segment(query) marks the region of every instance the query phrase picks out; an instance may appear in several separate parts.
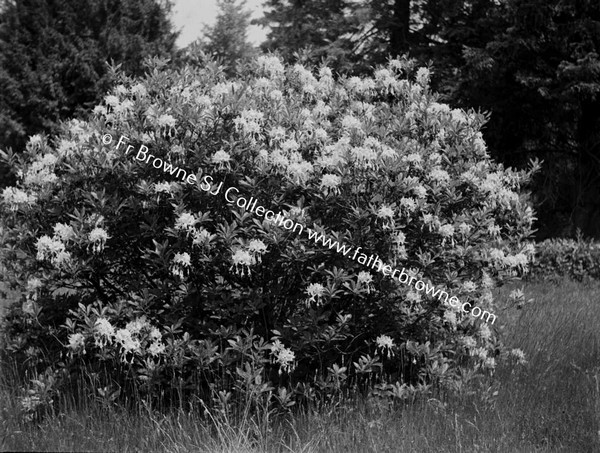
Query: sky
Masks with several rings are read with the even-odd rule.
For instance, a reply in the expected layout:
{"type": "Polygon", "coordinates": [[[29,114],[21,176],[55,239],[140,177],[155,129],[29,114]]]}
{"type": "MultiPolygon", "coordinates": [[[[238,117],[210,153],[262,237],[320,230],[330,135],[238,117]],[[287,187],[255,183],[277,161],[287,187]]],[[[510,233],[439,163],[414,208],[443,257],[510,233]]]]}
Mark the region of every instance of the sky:
{"type": "MultiPolygon", "coordinates": [[[[196,39],[201,35],[204,24],[211,25],[214,23],[218,10],[216,0],[174,0],[172,20],[176,30],[180,30],[181,32],[177,42],[178,47],[184,47],[196,39]]],[[[248,39],[251,43],[258,44],[264,40],[267,31],[257,26],[250,26],[248,32],[248,39]]],[[[261,4],[263,0],[247,0],[246,9],[253,12],[252,18],[259,18],[262,14],[262,9],[261,4]]]]}

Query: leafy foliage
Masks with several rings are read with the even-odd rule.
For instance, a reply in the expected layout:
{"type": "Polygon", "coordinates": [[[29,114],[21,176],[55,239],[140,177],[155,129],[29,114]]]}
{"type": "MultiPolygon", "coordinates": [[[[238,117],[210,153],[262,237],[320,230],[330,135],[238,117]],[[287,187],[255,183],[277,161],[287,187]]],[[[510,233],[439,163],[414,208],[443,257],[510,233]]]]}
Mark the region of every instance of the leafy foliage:
{"type": "Polygon", "coordinates": [[[263,56],[242,77],[229,81],[215,63],[173,71],[156,59],[145,77],[136,80],[125,75],[88,122],[71,120],[57,137],[33,136],[22,155],[4,152],[4,159],[16,168],[20,184],[3,192],[3,250],[11,285],[29,288],[21,305],[13,307],[5,329],[5,349],[17,357],[36,356],[36,360],[21,361],[25,367],[54,368],[71,377],[93,369],[94,388],[118,387],[121,396],[167,392],[215,392],[223,401],[262,400],[276,390],[284,406],[357,387],[399,400],[437,388],[465,391],[480,373],[492,373],[502,346],[489,326],[395,279],[391,280],[331,248],[318,246],[302,232],[290,231],[271,219],[248,212],[223,195],[230,188],[289,219],[398,266],[476,306],[496,312],[492,291],[497,283],[517,278],[525,271],[534,249],[527,242],[534,216],[522,189],[532,173],[507,169],[491,160],[480,132],[484,116],[441,105],[429,88],[429,72],[410,61],[393,60],[370,76],[335,79],[327,66],[315,72],[298,65],[285,67],[277,58],[263,56]],[[197,175],[195,185],[161,167],[160,161],[197,175]]]}
{"type": "Polygon", "coordinates": [[[533,280],[555,280],[567,277],[577,281],[600,280],[600,244],[580,237],[576,239],[549,239],[536,244],[536,258],[531,267],[531,274],[529,278],[533,280]]]}

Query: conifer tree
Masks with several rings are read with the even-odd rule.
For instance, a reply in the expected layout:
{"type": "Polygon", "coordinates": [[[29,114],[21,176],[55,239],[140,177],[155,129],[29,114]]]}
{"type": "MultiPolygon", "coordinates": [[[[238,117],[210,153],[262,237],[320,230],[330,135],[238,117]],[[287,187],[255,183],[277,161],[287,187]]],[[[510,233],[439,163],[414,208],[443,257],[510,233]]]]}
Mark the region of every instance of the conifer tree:
{"type": "MultiPolygon", "coordinates": [[[[69,117],[87,114],[106,92],[109,87],[109,72],[107,63],[119,64],[127,73],[139,75],[143,72],[143,59],[148,56],[171,56],[177,35],[173,32],[169,17],[172,2],[164,0],[80,0],[76,2],[65,0],[7,0],[0,3],[0,149],[11,148],[16,151],[23,147],[27,137],[39,132],[54,133],[59,121],[69,117]]],[[[10,182],[6,174],[0,169],[0,186],[10,182]]]]}
{"type": "Polygon", "coordinates": [[[255,49],[253,45],[248,42],[247,33],[250,22],[251,12],[245,9],[246,1],[230,0],[217,0],[219,11],[215,24],[211,26],[205,27],[203,39],[201,39],[201,49],[205,52],[212,55],[218,59],[225,67],[228,74],[232,75],[235,71],[236,66],[247,61],[251,57],[255,54],[255,49]]]}

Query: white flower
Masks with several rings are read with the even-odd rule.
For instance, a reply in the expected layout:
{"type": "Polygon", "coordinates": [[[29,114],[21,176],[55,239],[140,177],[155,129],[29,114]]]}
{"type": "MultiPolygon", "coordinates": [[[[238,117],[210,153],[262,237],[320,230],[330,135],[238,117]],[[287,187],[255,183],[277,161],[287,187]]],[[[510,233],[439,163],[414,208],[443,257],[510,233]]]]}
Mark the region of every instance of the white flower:
{"type": "Polygon", "coordinates": [[[96,226],[89,234],[88,238],[90,242],[93,246],[93,253],[99,253],[103,251],[105,243],[110,237],[106,231],[102,228],[96,226]]]}
{"type": "Polygon", "coordinates": [[[483,363],[483,367],[485,368],[494,369],[496,365],[496,363],[495,359],[491,357],[488,357],[484,359],[483,363]]]}
{"type": "Polygon", "coordinates": [[[137,95],[141,97],[145,97],[147,95],[147,91],[144,85],[140,83],[135,84],[137,85],[132,86],[130,90],[132,94],[133,94],[137,95]]]}
{"type": "Polygon", "coordinates": [[[263,254],[266,252],[267,248],[263,241],[255,239],[251,240],[248,246],[248,250],[254,253],[263,254]]]}
{"type": "Polygon", "coordinates": [[[77,333],[69,335],[69,343],[68,347],[73,350],[76,351],[81,350],[79,349],[84,349],[85,342],[85,338],[83,334],[79,333],[77,333]]]}
{"type": "Polygon", "coordinates": [[[417,206],[417,202],[412,198],[401,197],[400,202],[399,201],[400,206],[407,210],[409,212],[411,212],[415,210],[417,206]]]}
{"type": "Polygon", "coordinates": [[[342,127],[343,129],[348,131],[359,130],[361,129],[362,125],[359,119],[352,115],[345,115],[342,119],[342,127]]]}
{"type": "Polygon", "coordinates": [[[17,211],[21,205],[24,204],[32,205],[37,199],[35,195],[29,195],[25,192],[17,188],[12,187],[8,187],[4,189],[2,194],[4,203],[6,203],[11,211],[17,211]]]}
{"type": "Polygon", "coordinates": [[[162,335],[158,328],[154,327],[151,327],[150,330],[149,334],[149,338],[154,341],[157,341],[161,339],[162,337],[162,335]]]}
{"type": "Polygon", "coordinates": [[[473,145],[476,152],[480,154],[485,154],[487,150],[487,147],[481,132],[477,132],[473,140],[473,145]]]}
{"type": "Polygon", "coordinates": [[[455,327],[457,325],[457,321],[456,312],[455,312],[451,310],[446,310],[444,314],[444,320],[448,322],[451,326],[455,327]]]}
{"type": "Polygon", "coordinates": [[[250,266],[254,265],[257,261],[254,255],[247,250],[240,248],[235,250],[232,256],[233,267],[234,267],[238,275],[250,274],[250,266]]]}
{"type": "Polygon", "coordinates": [[[496,237],[494,236],[498,236],[500,234],[501,230],[500,226],[496,225],[490,225],[487,230],[490,235],[496,237]]]}
{"type": "Polygon", "coordinates": [[[428,113],[437,115],[450,113],[450,108],[447,104],[443,104],[435,102],[433,102],[428,106],[427,111],[428,113]]]}
{"type": "Polygon", "coordinates": [[[22,408],[23,412],[28,414],[24,418],[29,421],[33,420],[33,416],[31,413],[35,411],[42,403],[40,396],[36,395],[29,396],[23,396],[20,400],[20,404],[22,408]]]}
{"type": "Polygon", "coordinates": [[[286,152],[290,153],[294,151],[297,151],[300,147],[296,140],[289,138],[291,139],[289,139],[282,143],[281,147],[284,152],[286,152]]]}
{"type": "Polygon", "coordinates": [[[290,372],[293,368],[293,364],[295,360],[295,353],[291,349],[284,347],[282,343],[278,339],[273,342],[271,346],[271,353],[274,357],[274,360],[280,365],[280,369],[279,374],[283,370],[290,372]]]}
{"type": "Polygon", "coordinates": [[[489,252],[491,260],[494,261],[498,262],[498,261],[502,262],[505,258],[505,254],[503,250],[501,250],[493,248],[489,252]]]}
{"type": "Polygon", "coordinates": [[[479,337],[485,341],[487,341],[491,339],[492,333],[487,323],[481,323],[479,329],[479,337]]]}
{"type": "Polygon", "coordinates": [[[286,137],[286,131],[283,127],[279,126],[278,126],[271,129],[268,134],[269,136],[272,140],[280,141],[285,139],[286,137]]]}
{"type": "Polygon", "coordinates": [[[41,147],[43,144],[43,139],[41,135],[39,134],[35,134],[30,137],[28,141],[27,146],[33,148],[41,147]]]}
{"type": "Polygon", "coordinates": [[[522,253],[518,253],[518,254],[504,257],[504,264],[509,267],[513,268],[517,267],[521,267],[526,268],[529,262],[528,257],[522,253]]]}
{"type": "Polygon", "coordinates": [[[473,337],[469,336],[463,336],[459,338],[459,340],[460,344],[467,349],[472,349],[476,347],[477,343],[475,339],[473,337]]]}
{"type": "Polygon", "coordinates": [[[394,355],[393,349],[394,347],[394,343],[392,338],[386,335],[381,335],[376,338],[377,348],[377,349],[381,349],[388,357],[390,357],[394,355]]]}
{"type": "Polygon", "coordinates": [[[285,68],[281,61],[278,57],[269,55],[260,55],[256,60],[258,66],[260,71],[264,74],[271,78],[277,78],[283,76],[285,71],[285,68]]]}
{"type": "Polygon", "coordinates": [[[317,118],[325,118],[329,115],[331,111],[331,107],[321,100],[319,100],[316,105],[313,109],[312,114],[317,118]]]}
{"type": "Polygon", "coordinates": [[[366,147],[353,147],[351,150],[351,154],[358,163],[365,167],[374,167],[374,163],[377,159],[377,152],[370,148],[366,147]]]}
{"type": "Polygon", "coordinates": [[[517,358],[518,364],[523,365],[527,363],[524,352],[520,349],[511,349],[510,354],[517,358]]]}
{"type": "Polygon", "coordinates": [[[173,259],[174,264],[180,266],[188,267],[191,265],[190,256],[187,252],[181,253],[177,252],[179,253],[176,253],[173,259]]]}
{"type": "Polygon", "coordinates": [[[66,242],[70,240],[75,237],[75,233],[73,228],[69,225],[63,224],[58,222],[54,227],[54,237],[57,237],[61,242],[66,242]]]}
{"type": "Polygon", "coordinates": [[[214,164],[218,164],[220,168],[225,168],[225,166],[228,166],[231,159],[230,154],[221,149],[216,152],[215,153],[212,157],[212,159],[211,159],[214,164]]]}
{"type": "Polygon", "coordinates": [[[468,235],[470,232],[472,228],[472,227],[464,222],[462,222],[458,227],[459,232],[464,235],[468,235]]]}
{"type": "Polygon", "coordinates": [[[58,158],[53,154],[47,153],[42,157],[41,161],[40,161],[43,166],[47,166],[48,167],[54,165],[58,160],[58,158]]]}
{"type": "Polygon", "coordinates": [[[98,116],[103,116],[107,115],[107,111],[106,107],[101,105],[94,106],[93,113],[98,116]]]}
{"type": "Polygon", "coordinates": [[[163,127],[174,127],[176,123],[176,121],[174,117],[169,114],[162,114],[157,120],[157,122],[158,126],[163,127]]]}
{"type": "Polygon", "coordinates": [[[196,217],[192,214],[187,212],[182,212],[176,220],[175,225],[175,229],[179,231],[185,231],[189,233],[195,231],[195,225],[197,221],[196,217]]]}
{"type": "Polygon", "coordinates": [[[384,205],[382,205],[378,211],[377,213],[377,217],[382,218],[393,218],[394,214],[394,213],[393,209],[388,206],[384,205]]]}
{"type": "Polygon", "coordinates": [[[447,237],[452,237],[454,234],[454,227],[451,225],[447,224],[447,225],[440,226],[438,231],[441,236],[446,238],[447,237]]]}
{"type": "Polygon", "coordinates": [[[68,252],[63,250],[58,252],[52,261],[53,264],[59,267],[61,267],[70,263],[72,258],[70,252],[68,252]]]}
{"type": "Polygon", "coordinates": [[[110,106],[114,107],[118,106],[120,102],[118,97],[114,95],[107,95],[106,97],[105,95],[105,100],[106,104],[110,105],[110,106]]]}
{"type": "Polygon", "coordinates": [[[125,114],[129,112],[133,109],[134,105],[132,101],[127,99],[123,101],[120,105],[118,105],[114,108],[114,112],[117,114],[125,114]]]}
{"type": "Polygon", "coordinates": [[[310,177],[313,170],[313,166],[310,162],[304,161],[299,162],[295,162],[288,165],[287,171],[290,177],[298,184],[305,184],[310,177]]]}
{"type": "Polygon", "coordinates": [[[172,194],[174,190],[174,183],[165,182],[161,182],[159,183],[155,183],[154,186],[154,192],[157,193],[168,193],[166,194],[172,195],[172,194]]]}
{"type": "Polygon", "coordinates": [[[405,234],[401,232],[398,232],[395,237],[394,240],[396,244],[401,245],[405,244],[406,238],[405,234]]]}
{"type": "Polygon", "coordinates": [[[430,77],[430,73],[429,69],[423,67],[418,69],[416,76],[416,82],[420,85],[424,87],[428,85],[429,83],[430,77]]]}
{"type": "Polygon", "coordinates": [[[156,356],[162,354],[163,354],[166,349],[166,347],[162,342],[158,341],[155,341],[151,343],[152,344],[148,347],[148,351],[152,356],[156,356]]]}
{"type": "Polygon", "coordinates": [[[450,179],[449,173],[444,170],[437,168],[435,169],[434,169],[430,172],[429,177],[434,181],[438,183],[447,183],[450,179]]]}
{"type": "Polygon", "coordinates": [[[151,327],[144,316],[141,317],[127,323],[125,328],[130,331],[132,335],[139,335],[143,329],[151,327]]]}
{"type": "Polygon", "coordinates": [[[373,282],[373,278],[371,274],[369,272],[365,271],[361,271],[358,275],[357,281],[360,283],[367,284],[367,285],[373,282]]]}
{"type": "Polygon", "coordinates": [[[27,293],[31,293],[35,291],[43,286],[42,281],[38,278],[32,278],[27,281],[27,293]]]}
{"type": "Polygon", "coordinates": [[[193,244],[197,246],[199,246],[203,245],[213,237],[207,230],[201,227],[201,228],[193,233],[193,244]]]}
{"type": "Polygon", "coordinates": [[[416,197],[421,199],[426,197],[427,193],[427,189],[423,186],[422,185],[418,185],[412,188],[412,190],[416,197]]]}
{"type": "Polygon", "coordinates": [[[103,348],[105,344],[112,342],[113,337],[115,334],[115,328],[111,324],[106,318],[98,318],[94,325],[94,331],[95,343],[97,347],[103,348]]]}
{"type": "Polygon", "coordinates": [[[276,89],[269,92],[269,98],[273,101],[278,102],[282,100],[283,98],[283,92],[279,90],[276,89]]]}
{"type": "Polygon", "coordinates": [[[489,274],[484,271],[483,273],[482,271],[482,279],[481,283],[483,288],[485,288],[489,289],[494,287],[495,285],[494,279],[490,277],[489,274]]]}
{"type": "Polygon", "coordinates": [[[253,109],[246,109],[241,112],[240,116],[234,119],[234,123],[237,129],[246,135],[250,135],[259,133],[261,129],[261,124],[264,116],[263,113],[253,109]]]}
{"type": "Polygon", "coordinates": [[[462,286],[463,286],[463,290],[466,292],[473,292],[477,289],[477,285],[473,282],[469,280],[469,281],[464,282],[462,286]]]}
{"type": "Polygon", "coordinates": [[[37,306],[33,300],[27,300],[22,303],[22,309],[23,313],[33,316],[36,314],[36,310],[37,306]]]}
{"type": "Polygon", "coordinates": [[[331,174],[324,174],[321,179],[320,189],[325,189],[326,192],[330,192],[339,193],[339,188],[338,188],[341,183],[341,177],[337,175],[331,174]]]}
{"type": "Polygon", "coordinates": [[[372,277],[371,273],[370,273],[366,271],[360,271],[357,278],[357,283],[361,284],[366,286],[366,289],[369,294],[374,288],[373,284],[372,286],[373,281],[373,277],[372,277]]]}
{"type": "Polygon", "coordinates": [[[419,303],[421,300],[422,299],[420,294],[417,292],[412,290],[408,292],[406,296],[407,301],[415,303],[419,303]]]}
{"type": "Polygon", "coordinates": [[[404,155],[403,160],[409,163],[413,163],[417,164],[422,162],[422,157],[420,154],[416,153],[412,153],[405,156],[404,155]]]}
{"type": "Polygon", "coordinates": [[[132,335],[130,331],[126,329],[119,329],[115,334],[115,338],[116,342],[120,344],[123,356],[128,353],[132,353],[139,352],[140,346],[140,340],[132,338],[132,335]]]}
{"type": "Polygon", "coordinates": [[[309,299],[307,301],[307,305],[311,302],[316,302],[319,306],[321,303],[321,297],[325,294],[325,289],[323,285],[319,283],[311,283],[306,290],[306,292],[309,296],[309,299]]]}
{"type": "Polygon", "coordinates": [[[451,114],[453,122],[457,123],[458,124],[462,124],[466,122],[468,117],[464,111],[459,109],[451,109],[451,114]]]}
{"type": "Polygon", "coordinates": [[[59,241],[53,239],[46,235],[44,235],[38,239],[36,243],[37,251],[37,259],[41,261],[46,260],[53,259],[56,255],[62,251],[64,251],[65,247],[63,243],[59,241]]]}

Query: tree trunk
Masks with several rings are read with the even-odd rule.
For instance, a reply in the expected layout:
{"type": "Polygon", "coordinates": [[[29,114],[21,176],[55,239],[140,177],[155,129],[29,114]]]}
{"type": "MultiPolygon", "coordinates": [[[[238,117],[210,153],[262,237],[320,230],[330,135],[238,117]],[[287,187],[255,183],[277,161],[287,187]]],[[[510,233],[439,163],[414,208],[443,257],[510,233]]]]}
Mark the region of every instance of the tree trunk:
{"type": "Polygon", "coordinates": [[[409,51],[410,46],[409,39],[410,7],[410,0],[395,0],[393,7],[392,6],[393,18],[390,30],[390,53],[395,56],[401,55],[409,51]]]}
{"type": "Polygon", "coordinates": [[[586,102],[582,107],[582,114],[579,125],[578,140],[580,148],[578,166],[578,179],[575,183],[576,189],[576,198],[572,218],[574,227],[581,229],[586,236],[600,238],[600,132],[600,98],[592,102],[586,102]]]}

